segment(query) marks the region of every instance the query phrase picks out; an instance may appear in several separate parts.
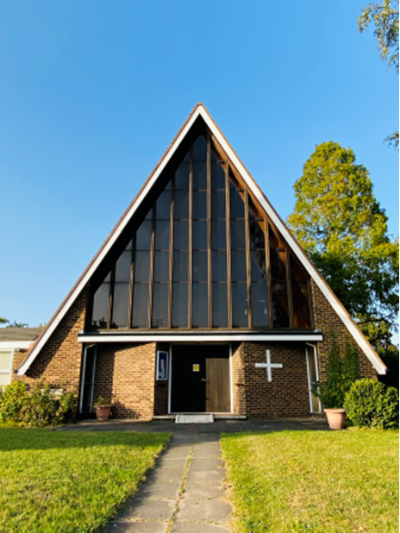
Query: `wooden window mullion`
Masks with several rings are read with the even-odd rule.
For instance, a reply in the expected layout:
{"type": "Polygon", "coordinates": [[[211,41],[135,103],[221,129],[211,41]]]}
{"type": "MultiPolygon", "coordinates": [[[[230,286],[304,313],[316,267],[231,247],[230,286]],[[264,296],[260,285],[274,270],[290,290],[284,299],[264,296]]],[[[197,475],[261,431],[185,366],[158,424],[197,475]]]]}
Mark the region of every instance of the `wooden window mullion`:
{"type": "Polygon", "coordinates": [[[130,281],[128,301],[128,328],[132,327],[133,300],[134,288],[134,275],[135,257],[136,239],[137,238],[133,237],[132,242],[131,258],[130,275],[130,281]]]}
{"type": "Polygon", "coordinates": [[[189,232],[188,255],[188,321],[188,328],[190,329],[192,326],[192,276],[193,268],[192,270],[193,233],[193,145],[190,150],[189,177],[189,232]]]}
{"type": "Polygon", "coordinates": [[[268,300],[268,308],[269,328],[273,329],[273,320],[272,297],[272,281],[271,274],[270,253],[269,230],[269,225],[268,221],[264,218],[265,238],[265,249],[266,271],[267,294],[268,300]]]}
{"type": "Polygon", "coordinates": [[[312,295],[311,279],[310,278],[307,282],[308,300],[308,304],[310,319],[310,325],[312,329],[315,329],[314,312],[313,300],[312,295]]]}
{"type": "Polygon", "coordinates": [[[207,226],[208,242],[207,246],[208,250],[208,324],[210,330],[212,327],[212,267],[211,244],[211,144],[210,135],[208,132],[207,137],[207,226]]]}
{"type": "Polygon", "coordinates": [[[171,193],[170,216],[170,233],[169,256],[169,280],[168,303],[168,328],[171,329],[172,327],[172,306],[173,284],[173,254],[174,246],[173,248],[174,232],[174,207],[175,185],[175,180],[174,176],[171,180],[171,193]]]}
{"type": "Polygon", "coordinates": [[[109,300],[108,312],[107,329],[111,329],[112,318],[113,306],[114,291],[115,273],[116,264],[114,263],[113,267],[112,267],[110,283],[109,300]]]}
{"type": "Polygon", "coordinates": [[[156,204],[153,209],[152,216],[152,230],[151,235],[150,256],[150,260],[149,283],[149,290],[148,313],[148,323],[147,325],[148,329],[151,329],[152,310],[153,298],[153,287],[154,265],[154,259],[155,237],[155,230],[156,208],[156,204]]]}
{"type": "Polygon", "coordinates": [[[226,211],[226,235],[227,257],[227,286],[228,308],[228,328],[232,330],[232,289],[231,276],[232,278],[231,269],[231,243],[230,220],[230,201],[229,178],[229,165],[226,161],[225,180],[226,211]]]}
{"type": "Polygon", "coordinates": [[[288,301],[289,321],[289,328],[293,329],[293,322],[294,324],[293,315],[293,308],[292,291],[291,276],[290,253],[288,248],[286,245],[285,249],[286,257],[286,270],[287,292],[288,301]]]}
{"type": "Polygon", "coordinates": [[[248,327],[252,328],[252,313],[251,290],[251,267],[250,244],[249,219],[249,209],[248,192],[249,191],[245,190],[245,235],[246,257],[246,268],[247,288],[248,310],[248,327]]]}

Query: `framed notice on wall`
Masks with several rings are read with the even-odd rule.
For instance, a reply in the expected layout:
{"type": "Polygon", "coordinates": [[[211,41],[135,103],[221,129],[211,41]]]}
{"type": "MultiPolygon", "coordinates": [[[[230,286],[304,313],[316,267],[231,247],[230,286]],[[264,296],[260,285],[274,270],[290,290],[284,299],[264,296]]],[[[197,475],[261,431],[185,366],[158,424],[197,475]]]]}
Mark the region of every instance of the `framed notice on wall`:
{"type": "Polygon", "coordinates": [[[168,352],[158,351],[157,354],[157,358],[156,379],[158,381],[164,381],[168,379],[168,352]]]}

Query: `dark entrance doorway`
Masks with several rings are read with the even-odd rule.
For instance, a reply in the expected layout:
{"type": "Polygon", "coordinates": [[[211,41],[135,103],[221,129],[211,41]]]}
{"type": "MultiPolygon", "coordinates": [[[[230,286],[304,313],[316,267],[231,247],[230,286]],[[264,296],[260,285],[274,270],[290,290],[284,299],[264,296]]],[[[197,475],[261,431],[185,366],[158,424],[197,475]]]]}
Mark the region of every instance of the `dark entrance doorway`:
{"type": "Polygon", "coordinates": [[[230,402],[230,382],[229,345],[173,345],[172,350],[171,408],[171,412],[194,412],[229,413],[231,409],[230,402]]]}

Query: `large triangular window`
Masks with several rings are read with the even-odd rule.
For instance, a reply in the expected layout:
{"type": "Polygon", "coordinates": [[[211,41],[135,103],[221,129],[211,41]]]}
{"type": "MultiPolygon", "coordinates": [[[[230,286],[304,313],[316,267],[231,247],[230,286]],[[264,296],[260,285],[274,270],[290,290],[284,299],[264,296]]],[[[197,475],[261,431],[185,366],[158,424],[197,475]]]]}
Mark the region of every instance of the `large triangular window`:
{"type": "Polygon", "coordinates": [[[310,306],[310,278],[300,263],[294,256],[266,215],[259,207],[233,168],[207,135],[200,134],[192,143],[175,166],[175,170],[162,177],[163,188],[147,207],[141,221],[136,220],[125,247],[93,295],[90,327],[97,329],[190,329],[283,329],[296,328],[307,329],[312,327],[312,316],[310,306]]]}

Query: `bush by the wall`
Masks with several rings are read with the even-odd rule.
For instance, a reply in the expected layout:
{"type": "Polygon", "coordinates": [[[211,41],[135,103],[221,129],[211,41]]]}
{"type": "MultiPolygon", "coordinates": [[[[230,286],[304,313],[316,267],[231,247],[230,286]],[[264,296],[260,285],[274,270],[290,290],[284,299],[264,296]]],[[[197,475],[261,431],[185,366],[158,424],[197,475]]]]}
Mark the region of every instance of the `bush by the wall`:
{"type": "Polygon", "coordinates": [[[67,422],[75,416],[77,403],[77,399],[75,394],[62,388],[60,394],[55,394],[50,385],[36,384],[31,392],[27,391],[27,387],[24,383],[18,382],[14,382],[3,389],[0,393],[0,420],[6,422],[10,421],[20,423],[23,425],[41,427],[67,422]]]}
{"type": "Polygon", "coordinates": [[[354,383],[345,397],[344,408],[349,419],[358,427],[366,427],[384,429],[398,427],[399,423],[399,397],[397,389],[393,387],[387,387],[382,383],[369,379],[365,378],[354,383]]]}

